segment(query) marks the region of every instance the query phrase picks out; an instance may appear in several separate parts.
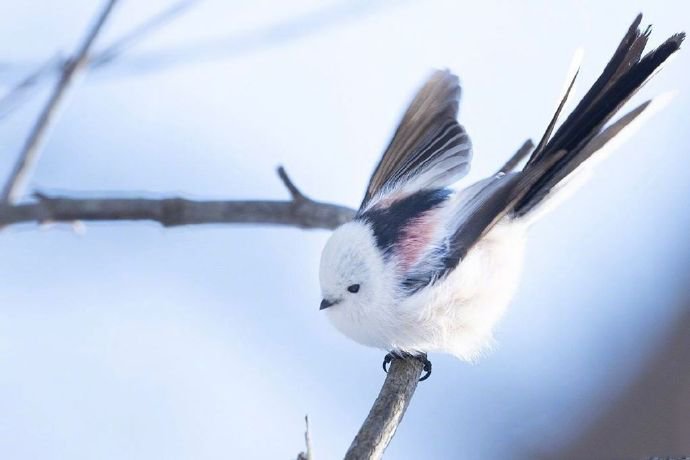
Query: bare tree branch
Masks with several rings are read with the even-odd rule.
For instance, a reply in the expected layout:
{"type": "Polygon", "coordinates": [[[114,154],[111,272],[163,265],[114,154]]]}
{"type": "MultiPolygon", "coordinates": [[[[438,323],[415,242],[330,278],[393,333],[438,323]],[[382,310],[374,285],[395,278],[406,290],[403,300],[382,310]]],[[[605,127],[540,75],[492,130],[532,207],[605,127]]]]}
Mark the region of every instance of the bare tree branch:
{"type": "Polygon", "coordinates": [[[36,202],[16,204],[0,203],[0,226],[22,223],[68,222],[75,221],[134,221],[145,220],[157,222],[166,227],[186,225],[213,224],[254,224],[283,225],[309,229],[315,228],[326,229],[333,229],[353,218],[356,211],[343,206],[315,201],[305,196],[288,177],[285,171],[282,167],[277,171],[293,198],[288,201],[250,200],[212,201],[204,201],[192,200],[179,197],[163,198],[75,198],[60,196],[51,196],[41,193],[35,193],[36,202]]]}
{"type": "Polygon", "coordinates": [[[52,94],[35,123],[5,184],[0,195],[0,201],[7,202],[13,202],[22,192],[29,175],[38,159],[41,144],[59,106],[77,73],[82,69],[87,60],[88,54],[95,40],[118,0],[108,0],[75,55],[64,64],[60,78],[57,83],[52,94]]]}
{"type": "Polygon", "coordinates": [[[89,68],[97,68],[111,63],[125,52],[144,38],[185,13],[192,7],[200,4],[202,0],[182,0],[161,11],[141,24],[137,26],[104,49],[91,57],[88,61],[89,68]]]}
{"type": "Polygon", "coordinates": [[[176,197],[159,199],[137,198],[120,198],[86,199],[41,195],[36,202],[13,205],[8,203],[0,204],[0,226],[23,223],[68,222],[77,220],[86,221],[139,221],[143,220],[156,222],[166,227],[206,224],[250,224],[283,225],[307,229],[313,228],[332,229],[350,220],[356,211],[343,206],[309,200],[301,202],[293,201],[263,201],[259,200],[215,201],[199,201],[176,197]]]}
{"type": "MultiPolygon", "coordinates": [[[[160,12],[134,28],[125,34],[101,51],[87,55],[86,66],[91,69],[104,67],[112,63],[130,48],[149,35],[186,12],[193,6],[200,4],[202,0],[182,0],[160,12]]],[[[58,56],[51,59],[32,70],[9,90],[0,100],[0,119],[9,115],[19,104],[27,92],[48,76],[65,68],[68,63],[67,59],[58,56]]]]}
{"type": "Polygon", "coordinates": [[[423,367],[421,360],[410,358],[394,358],[392,362],[387,376],[379,394],[366,419],[356,436],[345,456],[345,460],[380,459],[398,427],[416,389],[423,367]]]}

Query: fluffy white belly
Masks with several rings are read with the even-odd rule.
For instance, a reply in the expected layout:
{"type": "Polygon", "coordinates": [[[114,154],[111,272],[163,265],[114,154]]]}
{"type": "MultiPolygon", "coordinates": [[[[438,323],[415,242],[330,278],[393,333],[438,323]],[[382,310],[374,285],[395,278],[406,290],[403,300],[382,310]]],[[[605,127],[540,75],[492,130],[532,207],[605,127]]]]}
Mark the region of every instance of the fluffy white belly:
{"type": "Polygon", "coordinates": [[[400,313],[394,336],[398,339],[389,348],[412,352],[445,352],[467,361],[474,360],[493,343],[493,328],[503,314],[515,293],[521,274],[524,255],[526,226],[522,223],[507,220],[496,226],[472,248],[465,258],[447,278],[430,289],[423,290],[400,305],[400,313]]]}
{"type": "Polygon", "coordinates": [[[520,277],[525,243],[525,226],[518,222],[506,221],[497,225],[473,247],[459,266],[442,281],[429,288],[423,289],[399,305],[381,306],[365,315],[352,315],[336,309],[329,315],[336,328],[357,342],[370,346],[413,353],[424,352],[443,352],[452,354],[463,360],[472,361],[491,345],[493,327],[503,314],[515,291],[520,277]]]}

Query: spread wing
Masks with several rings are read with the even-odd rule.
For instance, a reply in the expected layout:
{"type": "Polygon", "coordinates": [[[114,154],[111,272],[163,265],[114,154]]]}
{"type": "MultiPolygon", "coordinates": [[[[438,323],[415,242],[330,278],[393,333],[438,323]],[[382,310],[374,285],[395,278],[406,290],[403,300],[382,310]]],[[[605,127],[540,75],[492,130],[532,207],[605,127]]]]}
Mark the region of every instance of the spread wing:
{"type": "Polygon", "coordinates": [[[456,121],[461,90],[457,77],[446,70],[434,72],[410,104],[371,178],[360,209],[364,210],[372,205],[377,199],[400,192],[413,193],[420,190],[442,188],[456,181],[466,174],[469,169],[472,151],[469,137],[462,126],[456,121]]]}
{"type": "Polygon", "coordinates": [[[457,266],[476,243],[501,219],[519,219],[532,211],[562,181],[631,124],[654,103],[647,102],[606,127],[622,106],[659,68],[680,46],[685,34],[673,35],[654,50],[642,56],[649,33],[639,31],[641,16],[637,16],[603,73],[560,127],[553,134],[561,103],[541,142],[521,171],[501,173],[472,185],[454,199],[444,187],[462,176],[468,170],[471,153],[469,138],[456,119],[460,89],[455,77],[447,72],[436,72],[415,97],[371,179],[363,204],[356,218],[366,220],[371,226],[380,249],[399,271],[402,286],[411,294],[445,276],[457,266]],[[453,215],[446,214],[449,209],[455,209],[453,215]]]}

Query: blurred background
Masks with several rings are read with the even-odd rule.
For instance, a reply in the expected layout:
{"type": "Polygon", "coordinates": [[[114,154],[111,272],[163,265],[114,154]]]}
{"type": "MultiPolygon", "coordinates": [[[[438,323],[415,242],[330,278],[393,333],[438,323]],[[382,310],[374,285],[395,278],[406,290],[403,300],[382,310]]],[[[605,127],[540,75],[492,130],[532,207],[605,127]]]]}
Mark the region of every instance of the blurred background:
{"type": "MultiPolygon", "coordinates": [[[[440,1],[236,1],[200,0],[131,46],[113,62],[79,78],[50,134],[28,189],[85,197],[178,195],[211,199],[285,199],[288,195],[273,170],[282,163],[303,192],[316,199],[357,207],[370,173],[408,101],[432,68],[450,68],[462,78],[461,120],[472,136],[475,152],[473,170],[462,186],[495,171],[528,136],[538,140],[549,120],[575,48],[582,46],[586,53],[575,97],[581,96],[598,75],[638,11],[654,26],[651,47],[678,30],[690,30],[690,7],[683,1],[473,2],[440,1]]],[[[83,233],[69,225],[8,227],[0,235],[0,459],[294,458],[303,447],[304,415],[309,414],[316,459],[341,458],[367,413],[383,381],[382,352],[358,346],[337,333],[319,312],[318,259],[328,233],[283,227],[205,226],[164,229],[152,223],[87,223],[83,233]]],[[[522,288],[496,332],[497,347],[475,366],[444,356],[432,356],[434,375],[420,386],[386,457],[393,459],[448,458],[634,458],[690,454],[690,181],[688,177],[690,55],[686,48],[636,96],[630,106],[668,90],[679,91],[671,105],[652,119],[600,167],[584,189],[532,229],[522,288]]],[[[0,98],[42,61],[74,51],[103,2],[90,0],[6,1],[0,7],[0,98]]],[[[54,83],[54,74],[35,85],[11,111],[0,115],[0,176],[4,180],[54,83]]],[[[172,0],[120,1],[95,45],[98,51],[173,4],[172,0]]]]}

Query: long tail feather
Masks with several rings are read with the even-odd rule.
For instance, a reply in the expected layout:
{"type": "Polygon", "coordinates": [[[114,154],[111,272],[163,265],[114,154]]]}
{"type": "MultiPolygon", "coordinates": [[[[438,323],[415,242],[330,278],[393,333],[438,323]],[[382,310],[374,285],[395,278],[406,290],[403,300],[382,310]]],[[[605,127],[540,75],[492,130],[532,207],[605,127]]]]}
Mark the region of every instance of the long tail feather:
{"type": "Polygon", "coordinates": [[[549,140],[562,111],[573,89],[580,70],[580,66],[582,61],[583,51],[582,49],[578,49],[573,58],[570,71],[569,70],[564,89],[560,97],[559,102],[550,122],[535,150],[533,157],[543,150],[546,144],[549,140]]]}
{"type": "Polygon", "coordinates": [[[605,129],[606,124],[635,93],[679,47],[685,37],[684,33],[675,34],[654,50],[641,57],[650,33],[650,27],[641,33],[639,26],[643,16],[639,15],[632,24],[603,72],[573,111],[547,142],[556,120],[550,123],[543,141],[532,154],[523,171],[524,176],[530,178],[518,192],[512,214],[517,217],[522,216],[534,209],[555,186],[602,147],[647,108],[649,101],[637,108],[610,127],[615,129],[605,129]]]}

